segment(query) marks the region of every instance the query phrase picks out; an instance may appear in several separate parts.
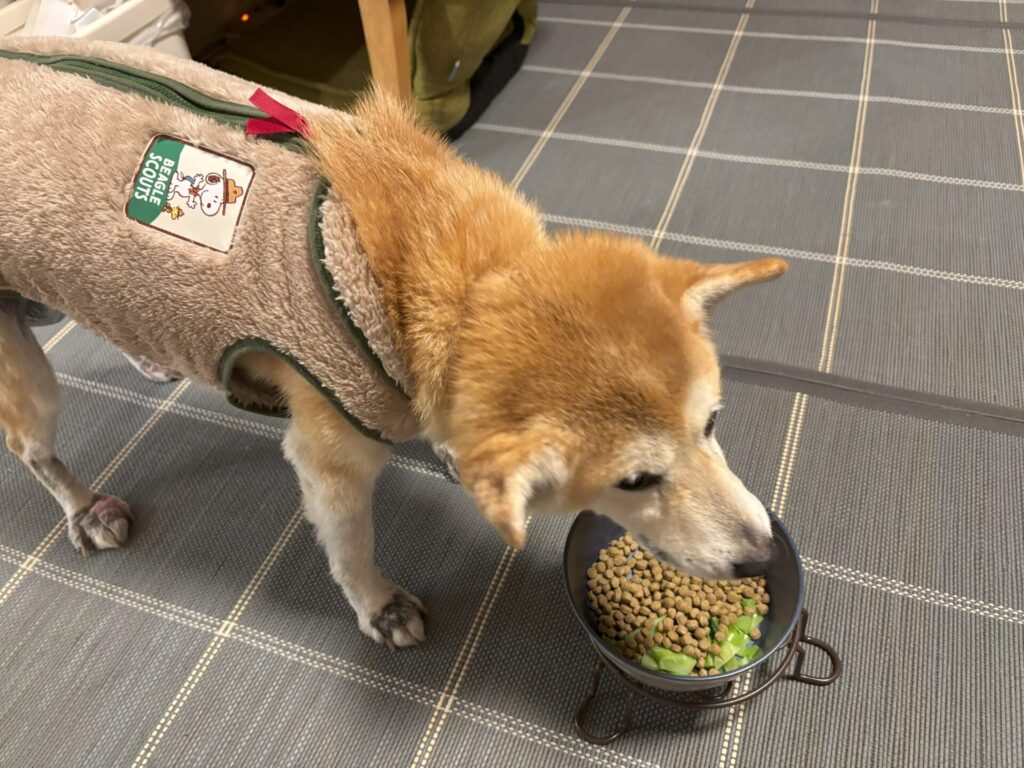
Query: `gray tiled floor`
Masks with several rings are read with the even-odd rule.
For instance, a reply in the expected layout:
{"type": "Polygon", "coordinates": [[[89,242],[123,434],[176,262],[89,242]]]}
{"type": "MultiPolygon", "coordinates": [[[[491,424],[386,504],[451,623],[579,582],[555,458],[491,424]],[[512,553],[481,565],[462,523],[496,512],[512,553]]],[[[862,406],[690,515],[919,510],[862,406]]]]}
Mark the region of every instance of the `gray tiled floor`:
{"type": "Polygon", "coordinates": [[[426,703],[395,695],[384,686],[352,683],[316,667],[304,665],[233,642],[218,654],[217,663],[211,666],[158,753],[157,765],[172,766],[337,765],[407,766],[416,749],[419,734],[426,725],[432,710],[426,703]]]}
{"type": "Polygon", "coordinates": [[[130,765],[140,745],[135,728],[110,728],[115,723],[137,722],[141,712],[153,721],[172,699],[201,654],[208,639],[200,633],[154,616],[136,612],[81,591],[29,574],[28,581],[0,607],[0,671],[5,684],[0,702],[0,765],[130,765]]]}
{"type": "MultiPolygon", "coordinates": [[[[702,148],[710,151],[778,159],[840,164],[845,168],[849,164],[857,107],[854,101],[813,100],[795,96],[784,96],[747,93],[725,92],[720,96],[702,148]],[[750,126],[763,126],[764,130],[751,132],[750,126]]],[[[680,133],[677,142],[685,143],[689,134],[680,133]]]]}
{"type": "Polygon", "coordinates": [[[906,105],[880,103],[872,105],[865,135],[863,165],[870,167],[895,168],[921,173],[1015,184],[1020,184],[1020,166],[1013,124],[1006,115],[971,112],[949,112],[940,120],[925,120],[919,110],[906,105]]]}
{"type": "MultiPolygon", "coordinates": [[[[978,643],[988,647],[1019,647],[1021,627],[955,611],[903,596],[895,596],[835,578],[824,578],[813,573],[808,578],[808,592],[815,597],[810,629],[813,635],[827,634],[831,627],[843,625],[842,647],[845,663],[843,684],[824,689],[789,684],[772,691],[772,703],[759,702],[757,715],[745,718],[736,765],[748,768],[764,767],[767,754],[776,765],[908,766],[913,765],[960,766],[1014,766],[1021,761],[1019,734],[1012,733],[1024,715],[1018,690],[1024,674],[1018,653],[999,665],[960,663],[955,660],[972,658],[978,643]],[[879,649],[877,624],[862,617],[884,617],[884,626],[893,628],[904,654],[879,649]],[[849,705],[850,695],[863,696],[856,708],[849,705]],[[932,654],[923,663],[917,653],[932,654]]],[[[825,669],[808,667],[811,674],[822,674],[825,669]]]]}
{"type": "MultiPolygon", "coordinates": [[[[559,132],[618,139],[627,136],[633,141],[667,145],[684,148],[696,129],[708,94],[702,89],[683,89],[676,86],[653,83],[640,83],[591,77],[586,81],[559,126],[559,132]]],[[[496,118],[493,114],[487,113],[488,122],[496,118]]]]}
{"type": "Polygon", "coordinates": [[[669,231],[698,234],[706,237],[834,254],[839,234],[840,216],[846,181],[842,174],[830,174],[799,168],[782,168],[698,158],[694,163],[692,172],[669,227],[669,231]]]}
{"type": "MultiPolygon", "coordinates": [[[[812,632],[834,642],[847,661],[843,679],[830,689],[781,683],[764,697],[726,713],[681,714],[646,703],[637,709],[635,730],[608,748],[579,741],[570,725],[593,659],[561,593],[561,550],[569,518],[533,520],[526,550],[512,558],[460,489],[446,482],[424,444],[401,445],[376,491],[377,555],[384,571],[425,600],[430,611],[430,642],[418,651],[393,654],[362,639],[308,526],[287,527],[299,507],[296,483],[277,446],[284,423],[234,411],[216,394],[192,385],[134,444],[132,438],[174,388],[143,381],[116,352],[76,327],[50,354],[68,394],[59,447],[71,469],[92,480],[122,454],[105,487],[131,500],[138,516],[129,549],[81,560],[60,533],[38,563],[27,559],[60,519],[53,504],[8,453],[0,457],[0,477],[7,509],[0,525],[0,765],[155,765],[372,765],[827,766],[1021,766],[1021,640],[1024,617],[1024,536],[1016,520],[1024,458],[1019,438],[812,397],[797,422],[793,393],[727,381],[719,436],[734,469],[765,501],[777,496],[804,556],[812,632]],[[277,541],[280,554],[259,570],[277,541]]],[[[614,6],[543,3],[541,28],[521,72],[459,144],[460,152],[512,179],[562,105],[567,108],[521,185],[559,227],[574,220],[651,239],[705,110],[711,117],[660,248],[666,256],[725,262],[772,252],[790,257],[790,272],[781,282],[746,290],[717,308],[711,320],[721,351],[763,364],[818,369],[830,301],[842,283],[832,371],[865,384],[901,386],[912,399],[947,396],[1024,410],[1019,347],[1024,306],[1022,181],[1002,32],[991,28],[879,21],[853,201],[849,194],[867,21],[796,14],[751,14],[716,99],[710,102],[739,14],[614,6]],[[848,264],[835,270],[845,200],[853,208],[848,264]],[[570,104],[566,97],[603,39],[611,43],[570,104]]],[[[882,0],[882,12],[977,20],[998,19],[997,3],[882,0]]],[[[822,10],[812,0],[757,0],[764,10],[822,10]]],[[[835,0],[829,11],[865,14],[869,0],[835,0]]],[[[821,672],[821,658],[811,653],[807,668],[821,672]]],[[[610,704],[597,713],[610,726],[610,704]]]]}
{"type": "MultiPolygon", "coordinates": [[[[867,176],[862,179],[858,196],[864,215],[854,222],[850,256],[855,258],[878,259],[896,264],[1015,280],[1024,279],[1024,262],[1019,255],[1024,249],[1024,195],[1000,190],[931,184],[923,185],[910,179],[867,176]]],[[[1000,300],[1019,308],[1020,295],[1000,296],[1000,300]]]]}
{"type": "Polygon", "coordinates": [[[872,94],[980,106],[1012,107],[1005,56],[967,51],[950,51],[879,46],[875,53],[874,72],[872,78],[872,94]]]}
{"type": "Polygon", "coordinates": [[[979,285],[936,280],[924,293],[916,276],[860,269],[847,274],[847,308],[838,331],[836,373],[924,392],[937,392],[963,399],[999,404],[1019,409],[1024,407],[1024,390],[1014,359],[1016,350],[1008,340],[1019,339],[1024,331],[1024,299],[1015,292],[1010,300],[992,302],[991,290],[979,285]]]}

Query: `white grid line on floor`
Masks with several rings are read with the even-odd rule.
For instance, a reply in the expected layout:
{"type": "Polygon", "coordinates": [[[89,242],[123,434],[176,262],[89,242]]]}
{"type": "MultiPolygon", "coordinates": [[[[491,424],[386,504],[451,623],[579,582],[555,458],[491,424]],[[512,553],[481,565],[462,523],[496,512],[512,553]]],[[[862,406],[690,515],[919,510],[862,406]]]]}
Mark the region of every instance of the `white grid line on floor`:
{"type": "MultiPolygon", "coordinates": [[[[870,95],[866,98],[869,104],[881,103],[932,109],[1003,115],[1020,115],[1024,110],[1007,107],[947,102],[894,96],[870,95]]],[[[724,85],[719,88],[725,92],[765,96],[788,97],[851,102],[859,102],[858,94],[849,93],[734,85],[724,85]]],[[[715,86],[712,82],[653,76],[606,72],[592,72],[590,78],[594,80],[605,80],[649,84],[703,90],[709,90],[715,86]]],[[[569,77],[574,77],[578,71],[570,68],[525,64],[520,68],[525,71],[569,77]]]]}
{"type": "MultiPolygon", "coordinates": [[[[848,174],[848,166],[840,163],[828,163],[714,151],[701,149],[694,150],[689,147],[651,143],[556,131],[549,134],[549,138],[554,140],[614,147],[664,154],[692,156],[704,159],[751,165],[848,174]]],[[[1013,192],[1024,192],[1024,184],[948,176],[897,169],[874,167],[861,167],[860,174],[896,178],[930,183],[1013,192]]],[[[487,123],[478,123],[473,128],[481,131],[529,136],[537,136],[543,132],[534,129],[487,123]]]]}
{"type": "MultiPolygon", "coordinates": [[[[845,262],[847,266],[893,272],[918,277],[1013,290],[1024,290],[1024,281],[996,277],[965,274],[878,260],[847,258],[845,262]]],[[[837,256],[833,254],[752,243],[668,232],[662,238],[668,241],[728,250],[831,264],[835,264],[837,256]]],[[[543,219],[548,223],[577,228],[598,229],[634,237],[647,238],[653,233],[652,229],[576,217],[544,214],[543,219]]]]}
{"type": "MultiPolygon", "coordinates": [[[[1004,48],[992,46],[974,46],[913,41],[890,38],[881,38],[876,40],[876,45],[888,47],[899,47],[967,53],[1004,54],[1004,48]]],[[[863,44],[863,38],[854,36],[754,31],[744,34],[753,38],[830,43],[838,45],[848,44],[852,45],[863,44]]],[[[731,36],[731,31],[725,28],[707,27],[696,25],[680,25],[628,22],[623,25],[624,28],[648,31],[717,36],[731,36]]],[[[540,16],[537,23],[546,23],[585,26],[607,27],[610,22],[602,20],[555,16],[540,16]]],[[[996,2],[999,0],[963,0],[971,2],[996,2]]],[[[1024,50],[1013,50],[1014,54],[1024,54],[1024,50]]],[[[736,13],[740,13],[741,9],[729,9],[736,13]]]]}

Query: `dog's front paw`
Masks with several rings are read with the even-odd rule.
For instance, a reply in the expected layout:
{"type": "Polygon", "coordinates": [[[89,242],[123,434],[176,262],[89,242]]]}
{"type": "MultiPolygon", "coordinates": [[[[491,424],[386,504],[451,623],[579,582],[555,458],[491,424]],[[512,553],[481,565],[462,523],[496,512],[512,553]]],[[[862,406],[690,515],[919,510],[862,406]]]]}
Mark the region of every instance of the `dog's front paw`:
{"type": "Polygon", "coordinates": [[[393,592],[378,609],[367,614],[366,618],[360,615],[360,629],[377,642],[385,644],[392,649],[417,645],[426,639],[425,625],[426,612],[419,600],[396,586],[393,592]]]}
{"type": "Polygon", "coordinates": [[[86,557],[92,549],[106,549],[119,547],[127,538],[129,532],[131,517],[128,505],[116,497],[110,496],[101,496],[96,498],[90,506],[77,511],[68,519],[68,535],[73,545],[86,557]]]}

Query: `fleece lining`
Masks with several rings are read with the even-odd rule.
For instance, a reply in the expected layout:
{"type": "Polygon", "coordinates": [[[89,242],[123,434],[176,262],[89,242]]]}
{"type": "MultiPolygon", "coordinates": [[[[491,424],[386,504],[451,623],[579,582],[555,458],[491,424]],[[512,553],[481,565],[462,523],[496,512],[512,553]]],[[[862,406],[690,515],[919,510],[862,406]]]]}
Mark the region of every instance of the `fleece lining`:
{"type": "MultiPolygon", "coordinates": [[[[83,40],[12,38],[0,53],[0,165],[21,191],[0,208],[0,282],[25,297],[59,309],[130,354],[159,362],[204,383],[225,388],[237,404],[264,410],[276,406],[276,394],[242,377],[231,365],[244,350],[269,351],[289,361],[367,435],[390,442],[408,438],[419,430],[405,393],[412,384],[405,359],[386,323],[382,299],[339,189],[325,189],[315,160],[292,140],[253,138],[240,130],[254,109],[245,102],[256,86],[228,75],[145,48],[83,40]],[[168,135],[255,168],[228,251],[222,253],[128,219],[126,208],[136,176],[153,137],[168,135]],[[54,57],[59,68],[27,57],[54,57]]],[[[300,113],[324,115],[325,108],[274,94],[300,113]]],[[[203,211],[182,205],[178,215],[202,222],[203,211]]]]}

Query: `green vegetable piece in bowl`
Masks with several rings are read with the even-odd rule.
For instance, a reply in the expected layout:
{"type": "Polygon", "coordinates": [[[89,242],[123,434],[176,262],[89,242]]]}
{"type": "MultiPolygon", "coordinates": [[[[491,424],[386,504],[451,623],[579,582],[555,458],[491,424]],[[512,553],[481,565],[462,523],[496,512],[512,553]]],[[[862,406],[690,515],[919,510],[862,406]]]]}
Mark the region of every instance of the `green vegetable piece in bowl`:
{"type": "Polygon", "coordinates": [[[730,639],[728,639],[720,644],[720,650],[719,657],[727,661],[738,653],[738,649],[736,645],[732,643],[730,639]]]}
{"type": "Polygon", "coordinates": [[[754,615],[743,615],[736,619],[732,626],[745,634],[749,634],[751,628],[756,625],[753,622],[755,616],[760,617],[759,613],[754,615]]]}
{"type": "Polygon", "coordinates": [[[672,654],[661,659],[658,663],[661,670],[673,675],[680,676],[687,676],[691,674],[696,664],[696,660],[689,656],[682,654],[669,653],[672,654]]]}
{"type": "Polygon", "coordinates": [[[641,657],[641,665],[648,669],[657,671],[660,669],[659,664],[651,655],[650,650],[641,657]]]}
{"type": "MultiPolygon", "coordinates": [[[[726,643],[732,646],[737,651],[745,646],[749,640],[748,635],[736,628],[734,625],[729,631],[726,639],[726,643]]],[[[722,655],[726,655],[724,651],[722,655]]]]}
{"type": "Polygon", "coordinates": [[[653,657],[656,662],[660,663],[662,659],[683,654],[676,654],[670,650],[660,646],[655,646],[646,652],[653,657]]]}
{"type": "Polygon", "coordinates": [[[753,643],[751,643],[740,650],[740,656],[748,662],[752,661],[760,655],[761,651],[760,647],[753,643]]]}

